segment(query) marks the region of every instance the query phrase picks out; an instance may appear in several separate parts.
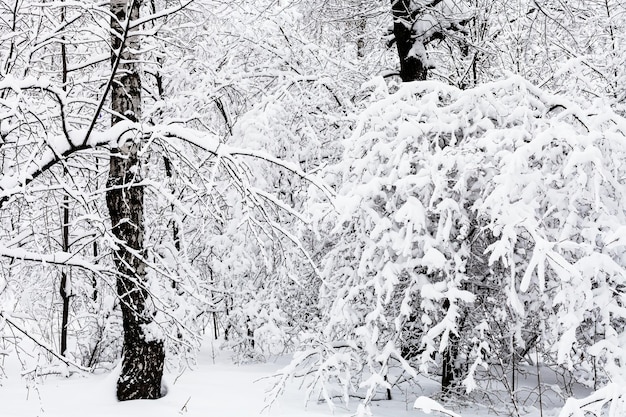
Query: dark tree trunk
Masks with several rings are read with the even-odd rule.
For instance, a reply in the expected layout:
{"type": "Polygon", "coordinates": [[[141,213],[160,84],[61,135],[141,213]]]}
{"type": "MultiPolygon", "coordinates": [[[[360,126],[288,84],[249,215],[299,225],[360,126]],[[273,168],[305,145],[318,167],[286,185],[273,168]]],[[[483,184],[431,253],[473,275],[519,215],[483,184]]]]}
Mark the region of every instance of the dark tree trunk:
{"type": "MultiPolygon", "coordinates": [[[[459,363],[460,343],[460,339],[459,335],[462,334],[466,316],[466,311],[465,314],[461,314],[460,318],[457,323],[457,330],[458,334],[450,333],[449,335],[448,344],[442,355],[442,376],[441,385],[443,394],[446,395],[451,394],[457,387],[458,380],[462,373],[464,365],[459,363]]],[[[450,308],[450,303],[448,299],[446,299],[443,306],[446,311],[450,308]]]]}
{"type": "MultiPolygon", "coordinates": [[[[69,318],[69,313],[71,290],[69,278],[67,269],[63,269],[61,273],[60,294],[62,301],[61,339],[60,355],[64,356],[66,355],[67,347],[67,329],[69,318]]],[[[62,210],[63,214],[62,227],[62,250],[69,253],[69,197],[66,193],[63,200],[63,206],[62,210]]]]}
{"type": "MultiPolygon", "coordinates": [[[[65,357],[67,349],[67,328],[69,320],[70,294],[71,295],[69,278],[67,269],[63,269],[61,273],[61,279],[59,291],[62,301],[62,314],[61,325],[60,348],[60,354],[65,357]]],[[[69,196],[66,192],[63,199],[62,218],[62,250],[68,253],[70,248],[69,237],[69,221],[70,215],[69,200],[69,196]]],[[[67,54],[65,42],[61,42],[60,50],[61,54],[62,74],[62,90],[66,90],[68,70],[67,65],[67,54]]],[[[61,10],[61,22],[65,22],[66,18],[66,11],[64,6],[61,10]]],[[[63,35],[61,40],[66,41],[63,35]]]]}
{"type": "Polygon", "coordinates": [[[458,339],[455,335],[451,334],[447,346],[442,355],[442,378],[441,383],[442,391],[444,395],[450,394],[454,387],[457,375],[457,371],[455,362],[458,355],[458,339]]]}
{"type": "MultiPolygon", "coordinates": [[[[114,235],[120,242],[114,253],[114,260],[119,274],[116,285],[123,317],[124,338],[122,368],[117,387],[117,396],[120,401],[136,399],[154,399],[162,397],[161,384],[164,361],[164,347],[161,339],[146,332],[146,328],[154,324],[153,313],[149,307],[149,295],[146,289],[146,266],[144,260],[144,189],[139,185],[142,165],[139,157],[140,137],[119,140],[119,146],[111,150],[109,177],[106,198],[114,235]]],[[[128,36],[120,23],[139,18],[140,0],[112,0],[110,8],[114,17],[111,21],[113,54],[111,59],[115,63],[118,59],[117,54],[121,54],[117,75],[112,86],[111,106],[114,113],[111,123],[115,124],[126,118],[136,121],[141,119],[141,81],[136,53],[140,48],[138,36],[128,36]]]]}
{"type": "Polygon", "coordinates": [[[365,57],[365,48],[366,50],[365,40],[367,25],[367,21],[365,17],[362,17],[360,21],[357,22],[357,32],[358,36],[356,44],[357,48],[357,58],[361,59],[365,57]]]}
{"type": "Polygon", "coordinates": [[[127,144],[120,149],[112,150],[107,194],[106,198],[115,237],[123,242],[114,253],[115,261],[119,275],[117,279],[117,291],[123,316],[124,340],[122,370],[117,387],[117,396],[120,401],[136,399],[155,399],[161,397],[161,383],[164,360],[164,348],[162,339],[152,337],[144,332],[145,327],[153,323],[152,313],[146,306],[149,296],[145,288],[146,272],[143,256],[143,238],[144,234],[143,215],[143,203],[144,191],[141,186],[134,185],[139,179],[137,174],[140,164],[137,152],[138,144],[127,144]]]}
{"type": "MultiPolygon", "coordinates": [[[[181,247],[181,242],[179,229],[175,218],[172,218],[171,222],[172,228],[172,236],[175,248],[178,254],[180,253],[181,247]]],[[[166,175],[170,181],[173,176],[173,172],[172,165],[170,159],[166,156],[163,157],[166,175]]],[[[171,285],[173,289],[177,289],[178,286],[176,280],[172,280],[171,285]]],[[[170,184],[170,190],[173,196],[175,193],[175,188],[170,184]]],[[[162,98],[162,89],[163,88],[159,87],[159,98],[162,98]]],[[[173,203],[171,206],[172,213],[174,214],[175,210],[175,206],[173,203]]],[[[160,76],[158,76],[157,80],[160,80],[160,76]]]]}
{"type": "Polygon", "coordinates": [[[417,40],[413,28],[414,19],[410,5],[411,0],[392,0],[392,11],[394,26],[393,24],[394,35],[400,62],[400,76],[403,82],[426,80],[427,76],[427,67],[424,63],[421,58],[410,52],[417,40]]]}

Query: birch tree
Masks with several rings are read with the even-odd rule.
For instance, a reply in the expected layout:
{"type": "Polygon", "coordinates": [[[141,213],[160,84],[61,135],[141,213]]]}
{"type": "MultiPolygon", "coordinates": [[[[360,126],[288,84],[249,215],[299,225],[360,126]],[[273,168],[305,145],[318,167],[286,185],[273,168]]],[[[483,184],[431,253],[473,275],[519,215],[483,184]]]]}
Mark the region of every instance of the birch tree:
{"type": "MultiPolygon", "coordinates": [[[[120,138],[112,145],[106,199],[114,234],[118,241],[118,247],[114,252],[114,260],[119,274],[116,285],[123,317],[124,339],[124,350],[122,368],[117,387],[118,400],[153,399],[161,397],[161,384],[165,355],[162,337],[150,333],[154,312],[150,307],[150,301],[146,286],[146,272],[144,242],[144,187],[140,184],[142,167],[139,156],[141,145],[141,131],[134,130],[120,138]]],[[[112,14],[111,27],[112,61],[111,105],[113,125],[125,120],[141,123],[141,83],[138,52],[141,46],[139,36],[130,29],[131,22],[139,20],[140,0],[112,1],[110,5],[112,14]]]]}
{"type": "MultiPolygon", "coordinates": [[[[179,85],[192,85],[199,68],[208,69],[206,62],[189,61],[188,51],[171,46],[182,42],[173,34],[188,27],[188,15],[177,15],[189,2],[160,10],[153,4],[151,15],[139,16],[140,1],[122,1],[104,5],[19,3],[12,15],[28,42],[3,37],[2,51],[9,51],[0,86],[0,130],[2,134],[0,186],[0,206],[5,224],[0,246],[5,282],[3,295],[23,297],[13,310],[2,312],[6,325],[14,326],[61,364],[65,373],[88,370],[97,363],[97,353],[106,345],[108,362],[113,362],[123,353],[121,375],[116,388],[119,400],[161,397],[161,378],[165,353],[193,352],[198,347],[203,323],[196,318],[216,309],[211,293],[225,294],[224,290],[215,287],[206,260],[211,257],[211,244],[232,236],[215,233],[224,225],[235,238],[235,251],[244,251],[261,264],[271,258],[285,272],[284,253],[303,255],[303,247],[285,220],[306,223],[297,206],[280,201],[292,191],[255,179],[255,170],[277,167],[281,177],[294,176],[332,196],[332,190],[304,171],[305,162],[289,162],[245,142],[253,136],[243,125],[231,130],[236,115],[223,108],[218,114],[215,103],[226,87],[219,83],[225,80],[203,78],[190,89],[202,89],[202,94],[180,96],[179,85]],[[93,309],[99,325],[85,325],[80,336],[94,329],[93,337],[107,336],[112,343],[89,343],[90,351],[79,357],[72,347],[60,356],[50,342],[58,340],[51,322],[53,314],[39,303],[33,312],[30,291],[39,278],[42,293],[51,286],[48,271],[72,271],[72,277],[85,278],[84,292],[71,291],[76,310],[93,309]],[[71,215],[70,247],[54,242],[47,215],[49,204],[62,189],[77,208],[71,215]],[[152,55],[140,51],[146,45],[159,46],[152,35],[162,29],[170,46],[166,56],[155,46],[152,55]],[[40,329],[18,317],[23,309],[34,317],[40,311],[47,312],[40,329]],[[24,283],[14,279],[17,268],[40,270],[24,283]],[[109,162],[108,182],[99,181],[101,161],[109,162]],[[68,60],[49,59],[63,42],[68,60]],[[106,327],[118,318],[124,332],[122,347],[117,326],[106,327]],[[45,25],[32,24],[37,12],[43,13],[45,25]],[[221,132],[233,132],[240,132],[226,144],[221,132]],[[66,11],[64,24],[54,12],[60,8],[66,11]],[[146,33],[147,21],[160,23],[146,33]],[[150,93],[154,83],[161,84],[156,95],[150,93]],[[156,68],[159,78],[144,77],[156,68]],[[33,197],[43,192],[50,200],[33,197]],[[100,211],[105,201],[109,216],[100,211]],[[230,223],[232,212],[241,216],[230,223]],[[211,129],[216,119],[222,128],[211,129]],[[62,182],[63,169],[69,173],[62,182]],[[66,32],[55,31],[60,25],[66,32]],[[91,286],[95,277],[98,288],[91,286]]],[[[297,73],[267,71],[272,78],[282,80],[282,74],[292,75],[271,97],[284,96],[283,88],[317,80],[297,73]]],[[[225,81],[229,87],[244,79],[251,90],[240,89],[251,97],[263,89],[265,82],[252,83],[250,74],[241,71],[225,81]]],[[[79,335],[74,331],[86,314],[68,318],[68,346],[74,346],[79,335]]],[[[333,106],[339,100],[326,83],[313,84],[333,106]]],[[[243,37],[238,41],[256,48],[260,57],[265,51],[243,37]]],[[[238,293],[229,292],[234,303],[242,303],[238,293]]],[[[274,285],[264,284],[271,299],[274,285]]],[[[73,280],[74,290],[81,288],[80,280],[73,280]]],[[[277,67],[284,69],[285,62],[279,57],[277,67]]],[[[247,60],[245,50],[236,58],[247,60]]],[[[318,90],[310,90],[312,103],[318,90]]],[[[53,224],[61,224],[62,219],[55,216],[53,224]]],[[[268,278],[274,272],[265,264],[268,278]]],[[[223,276],[232,279],[232,268],[223,276]]],[[[296,117],[281,109],[286,118],[296,117]]],[[[270,316],[267,329],[274,324],[270,316]]],[[[52,305],[55,299],[43,298],[52,305]]]]}

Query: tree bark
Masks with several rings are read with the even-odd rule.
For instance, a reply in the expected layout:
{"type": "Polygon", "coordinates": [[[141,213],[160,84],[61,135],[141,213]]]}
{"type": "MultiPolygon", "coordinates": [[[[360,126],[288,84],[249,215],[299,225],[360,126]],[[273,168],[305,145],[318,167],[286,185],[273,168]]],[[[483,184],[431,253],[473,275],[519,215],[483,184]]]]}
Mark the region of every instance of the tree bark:
{"type": "MultiPolygon", "coordinates": [[[[61,279],[59,291],[62,301],[61,335],[60,338],[60,352],[61,356],[66,356],[67,350],[67,330],[69,319],[69,313],[71,290],[70,280],[67,269],[63,268],[61,272],[61,279]]],[[[63,251],[69,253],[70,248],[69,235],[70,203],[69,196],[66,192],[63,198],[61,231],[62,230],[61,242],[63,251]]],[[[65,36],[61,36],[62,41],[60,47],[62,71],[62,89],[66,92],[68,75],[67,60],[67,53],[65,41],[65,36]]],[[[66,11],[64,6],[61,10],[61,21],[63,24],[66,20],[66,11]]],[[[65,171],[63,175],[69,175],[65,171]]]]}
{"type": "Polygon", "coordinates": [[[411,0],[392,0],[392,13],[394,25],[393,26],[395,41],[400,62],[400,76],[403,82],[426,80],[428,73],[427,67],[421,59],[416,55],[411,53],[412,48],[417,40],[413,28],[414,18],[412,15],[412,10],[410,4],[411,0]]]}
{"type": "MultiPolygon", "coordinates": [[[[442,392],[445,395],[451,395],[458,387],[458,380],[462,373],[462,368],[464,365],[459,361],[460,345],[460,335],[462,334],[465,322],[466,314],[462,314],[460,318],[457,322],[457,330],[458,334],[450,333],[447,347],[445,349],[442,354],[442,378],[441,382],[442,392]]],[[[443,304],[444,310],[447,311],[450,306],[450,302],[447,298],[443,304]]]]}
{"type": "Polygon", "coordinates": [[[457,371],[455,361],[458,355],[458,339],[455,335],[451,334],[448,343],[448,345],[442,354],[442,372],[441,387],[444,395],[449,395],[453,390],[456,380],[457,374],[456,376],[457,371]]]}
{"type": "MultiPolygon", "coordinates": [[[[136,399],[154,399],[162,397],[161,384],[165,354],[163,340],[145,330],[154,325],[153,314],[149,307],[149,294],[146,288],[146,265],[144,259],[144,188],[138,184],[141,179],[141,162],[139,157],[140,137],[118,140],[118,146],[111,150],[109,173],[106,198],[114,235],[120,242],[114,252],[114,260],[119,274],[116,284],[122,312],[124,335],[122,369],[117,385],[117,396],[120,401],[136,399]]],[[[140,49],[139,37],[124,33],[127,19],[134,20],[139,18],[140,0],[112,0],[110,4],[112,15],[111,25],[112,33],[112,62],[116,62],[120,54],[119,68],[112,85],[111,106],[113,111],[112,124],[128,119],[139,122],[141,115],[141,81],[137,53],[140,49]]]]}
{"type": "MultiPolygon", "coordinates": [[[[67,346],[67,330],[69,319],[69,312],[71,292],[71,287],[67,269],[63,268],[61,272],[61,280],[59,290],[62,301],[62,307],[60,347],[60,353],[62,356],[66,356],[67,346]]],[[[62,211],[63,215],[62,222],[62,251],[69,253],[70,248],[69,241],[69,198],[68,194],[64,194],[62,211]]]]}

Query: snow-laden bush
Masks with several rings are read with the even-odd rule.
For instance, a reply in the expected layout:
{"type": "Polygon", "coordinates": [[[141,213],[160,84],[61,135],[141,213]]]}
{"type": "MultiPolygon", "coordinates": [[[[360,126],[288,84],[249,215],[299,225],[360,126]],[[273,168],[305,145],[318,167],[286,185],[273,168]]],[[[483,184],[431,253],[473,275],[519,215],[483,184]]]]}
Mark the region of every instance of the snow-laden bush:
{"type": "Polygon", "coordinates": [[[331,400],[337,394],[346,400],[360,390],[366,404],[382,389],[391,389],[398,379],[439,372],[453,379],[447,383],[469,392],[481,386],[476,370],[502,364],[502,357],[513,352],[522,357],[537,350],[542,362],[571,371],[579,383],[603,388],[608,394],[597,401],[621,398],[625,359],[624,256],[626,210],[626,121],[607,108],[581,107],[569,99],[544,92],[518,77],[464,91],[436,82],[407,83],[391,94],[382,79],[371,82],[372,103],[358,115],[352,136],[346,140],[344,159],[329,171],[338,188],[337,214],[326,218],[318,227],[331,233],[336,244],[324,259],[320,307],[323,314],[323,329],[295,359],[276,388],[285,383],[288,375],[313,375],[309,393],[331,400]]]}

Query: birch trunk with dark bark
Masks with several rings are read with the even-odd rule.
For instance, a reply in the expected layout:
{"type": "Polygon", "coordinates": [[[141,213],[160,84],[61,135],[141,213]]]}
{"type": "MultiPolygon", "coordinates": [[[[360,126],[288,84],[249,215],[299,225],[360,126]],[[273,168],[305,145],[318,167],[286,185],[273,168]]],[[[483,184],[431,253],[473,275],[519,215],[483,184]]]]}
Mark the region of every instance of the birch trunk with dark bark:
{"type": "MultiPolygon", "coordinates": [[[[153,337],[146,329],[154,324],[146,282],[146,265],[144,259],[144,188],[139,185],[141,178],[141,163],[138,152],[141,144],[139,135],[132,138],[120,138],[118,146],[111,149],[110,165],[106,198],[114,235],[120,243],[114,252],[114,259],[118,274],[116,286],[122,312],[124,335],[122,369],[117,385],[117,396],[120,401],[136,399],[154,399],[162,397],[161,384],[164,361],[164,348],[162,339],[153,337]]],[[[139,37],[127,32],[127,19],[134,20],[139,18],[140,0],[112,0],[110,4],[112,15],[111,25],[113,70],[117,70],[112,87],[111,106],[113,112],[112,125],[126,119],[139,121],[141,117],[141,82],[137,52],[140,48],[139,37]]]]}

